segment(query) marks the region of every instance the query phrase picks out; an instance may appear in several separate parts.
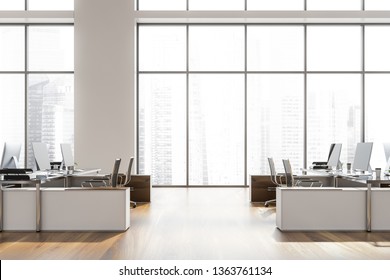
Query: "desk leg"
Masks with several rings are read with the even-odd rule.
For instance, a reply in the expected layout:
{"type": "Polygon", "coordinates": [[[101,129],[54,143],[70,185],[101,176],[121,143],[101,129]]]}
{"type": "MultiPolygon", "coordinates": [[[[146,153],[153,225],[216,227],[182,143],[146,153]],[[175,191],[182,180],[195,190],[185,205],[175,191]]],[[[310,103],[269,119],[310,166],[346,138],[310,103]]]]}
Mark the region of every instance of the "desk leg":
{"type": "Polygon", "coordinates": [[[368,183],[367,186],[367,199],[366,204],[367,210],[366,208],[367,218],[367,231],[370,232],[371,232],[371,186],[372,188],[371,183],[368,183]]]}
{"type": "Polygon", "coordinates": [[[41,183],[40,181],[36,183],[36,231],[39,232],[41,228],[41,193],[40,189],[41,187],[41,183]]]}

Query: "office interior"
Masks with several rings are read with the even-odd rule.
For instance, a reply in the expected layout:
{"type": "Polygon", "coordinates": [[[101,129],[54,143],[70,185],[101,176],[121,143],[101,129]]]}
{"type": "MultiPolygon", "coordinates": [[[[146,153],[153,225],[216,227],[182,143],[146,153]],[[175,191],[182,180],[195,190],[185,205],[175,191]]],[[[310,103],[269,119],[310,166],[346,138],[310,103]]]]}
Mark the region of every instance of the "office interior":
{"type": "MultiPolygon", "coordinates": [[[[150,175],[150,198],[131,208],[132,192],[124,215],[128,222],[121,230],[1,230],[0,259],[346,259],[390,259],[390,230],[383,228],[375,229],[376,215],[374,206],[368,210],[368,196],[374,197],[378,182],[386,197],[387,181],[358,183],[364,192],[355,191],[357,223],[349,228],[289,228],[284,221],[278,224],[278,210],[290,209],[288,203],[279,208],[282,199],[265,207],[265,200],[278,198],[274,189],[269,189],[270,173],[267,157],[273,157],[278,174],[284,172],[282,159],[289,159],[295,175],[311,168],[314,161],[328,162],[330,144],[340,144],[337,164],[333,163],[323,189],[333,188],[337,169],[346,170],[349,163],[353,169],[358,143],[373,143],[370,153],[370,168],[356,168],[360,175],[375,175],[375,168],[381,168],[381,176],[385,176],[388,170],[390,136],[386,127],[390,67],[389,42],[390,24],[390,6],[387,1],[369,0],[326,1],[316,0],[273,1],[235,0],[228,1],[86,0],[63,1],[56,7],[42,0],[12,1],[11,6],[0,6],[1,54],[4,67],[0,64],[1,110],[0,151],[4,142],[21,144],[20,165],[26,168],[36,168],[32,142],[49,143],[50,160],[62,161],[60,143],[70,144],[78,168],[98,168],[100,174],[111,174],[115,158],[122,158],[120,173],[126,173],[130,158],[134,157],[133,182],[150,175]],[[254,182],[261,186],[263,177],[268,183],[255,200],[254,182]],[[52,114],[56,124],[37,119],[52,114]],[[40,90],[48,96],[47,104],[42,103],[40,90]],[[49,95],[54,92],[63,95],[61,100],[49,95]],[[51,130],[46,136],[42,132],[46,129],[51,130]]],[[[314,200],[327,208],[318,211],[322,216],[352,204],[313,197],[304,188],[299,205],[294,206],[301,217],[307,213],[316,213],[314,200]]],[[[340,182],[347,198],[354,185],[343,178],[340,182]]],[[[386,224],[389,218],[384,210],[379,217],[386,224]]],[[[68,179],[81,187],[80,180],[68,179]]]]}

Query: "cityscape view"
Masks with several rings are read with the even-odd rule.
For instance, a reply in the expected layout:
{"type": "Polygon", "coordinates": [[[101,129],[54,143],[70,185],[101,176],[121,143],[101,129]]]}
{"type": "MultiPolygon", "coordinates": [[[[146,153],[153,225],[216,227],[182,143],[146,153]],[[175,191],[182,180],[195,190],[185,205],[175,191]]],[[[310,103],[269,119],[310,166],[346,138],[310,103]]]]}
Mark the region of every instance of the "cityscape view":
{"type": "MultiPolygon", "coordinates": [[[[362,71],[361,26],[307,26],[306,48],[303,26],[265,26],[247,25],[247,38],[245,38],[245,25],[213,26],[188,25],[188,35],[185,25],[167,26],[151,25],[140,25],[139,32],[139,84],[138,135],[139,173],[152,175],[154,185],[202,185],[215,186],[248,184],[250,175],[269,174],[267,157],[273,157],[278,172],[283,172],[282,159],[290,159],[294,172],[298,172],[301,168],[310,166],[312,161],[327,161],[330,143],[342,143],[343,147],[340,162],[345,163],[353,161],[356,144],[362,141],[364,131],[366,139],[378,139],[377,135],[369,134],[370,128],[362,129],[362,94],[364,89],[366,97],[372,92],[372,85],[363,89],[362,81],[366,77],[356,71],[362,71]],[[332,46],[333,41],[345,41],[346,46],[332,46]]],[[[383,165],[383,148],[377,146],[378,156],[373,155],[374,165],[383,165]]],[[[376,59],[372,53],[366,53],[366,60],[376,59]]]]}

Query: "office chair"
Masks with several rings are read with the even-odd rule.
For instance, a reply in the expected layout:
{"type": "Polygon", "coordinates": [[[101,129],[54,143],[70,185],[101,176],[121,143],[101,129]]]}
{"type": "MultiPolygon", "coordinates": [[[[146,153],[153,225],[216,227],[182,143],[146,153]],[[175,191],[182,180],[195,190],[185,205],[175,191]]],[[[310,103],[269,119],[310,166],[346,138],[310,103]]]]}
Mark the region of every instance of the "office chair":
{"type": "Polygon", "coordinates": [[[291,166],[289,159],[284,159],[282,160],[285,172],[286,184],[287,188],[288,187],[296,186],[295,185],[294,179],[291,166]]]}
{"type": "Polygon", "coordinates": [[[283,165],[285,170],[286,186],[289,187],[297,186],[306,187],[313,187],[315,186],[322,187],[323,184],[319,181],[310,179],[300,180],[295,181],[293,174],[291,165],[289,159],[285,159],[281,161],[283,161],[283,165]]]}
{"type": "MultiPolygon", "coordinates": [[[[133,164],[134,158],[135,157],[131,157],[130,159],[128,168],[123,186],[127,186],[130,183],[131,179],[131,172],[133,164]]],[[[131,201],[130,199],[130,202],[131,208],[135,208],[137,205],[135,201],[131,201]]],[[[134,191],[134,187],[130,187],[130,191],[134,191]]]]}
{"type": "MultiPolygon", "coordinates": [[[[277,174],[276,171],[274,162],[273,158],[267,158],[268,160],[269,165],[270,169],[270,174],[271,182],[276,185],[273,187],[269,187],[268,189],[269,191],[273,191],[277,189],[276,188],[282,186],[280,174],[277,174]],[[278,179],[279,177],[279,181],[278,183],[278,179]]],[[[276,199],[273,199],[265,201],[264,206],[267,207],[268,207],[270,203],[272,203],[276,202],[276,199]]]]}
{"type": "Polygon", "coordinates": [[[101,178],[96,178],[88,180],[85,181],[81,183],[81,186],[84,187],[88,184],[89,187],[117,187],[118,185],[118,177],[121,160],[120,158],[116,159],[115,160],[113,170],[111,174],[107,176],[105,176],[101,178]]]}

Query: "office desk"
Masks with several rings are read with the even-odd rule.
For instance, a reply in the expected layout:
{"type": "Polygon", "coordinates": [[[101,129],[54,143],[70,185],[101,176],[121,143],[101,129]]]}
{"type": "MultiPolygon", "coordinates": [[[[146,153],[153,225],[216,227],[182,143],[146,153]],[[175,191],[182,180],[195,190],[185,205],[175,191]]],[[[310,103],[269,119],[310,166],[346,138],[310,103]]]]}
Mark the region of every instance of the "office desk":
{"type": "Polygon", "coordinates": [[[358,231],[366,230],[366,189],[350,188],[318,187],[314,188],[300,187],[282,187],[276,189],[276,226],[283,231],[295,231],[299,230],[310,231],[326,230],[347,231],[358,231]]]}
{"type": "Polygon", "coordinates": [[[278,228],[282,230],[362,230],[368,231],[375,230],[390,230],[390,216],[386,213],[390,213],[390,189],[384,188],[372,187],[372,185],[379,185],[382,183],[390,184],[390,177],[383,177],[378,179],[374,178],[357,178],[347,174],[335,174],[337,181],[344,180],[350,184],[346,187],[320,188],[301,188],[297,187],[287,188],[283,187],[277,188],[276,195],[276,210],[277,214],[276,223],[278,228]],[[352,187],[354,183],[357,187],[352,187]]]}
{"type": "Polygon", "coordinates": [[[370,176],[363,179],[358,177],[351,176],[350,174],[339,174],[337,180],[337,186],[340,184],[338,180],[348,180],[356,184],[365,185],[366,193],[366,211],[367,227],[367,231],[382,229],[390,230],[390,221],[387,217],[390,209],[390,198],[388,189],[381,189],[380,186],[382,184],[390,184],[390,177],[382,175],[380,178],[375,178],[375,176],[370,176]],[[372,225],[372,221],[373,217],[375,221],[373,229],[372,225]],[[379,197],[381,193],[384,197],[379,197]],[[373,206],[375,210],[373,214],[373,212],[373,206]],[[389,220],[388,222],[385,221],[389,220]]]}
{"type": "Polygon", "coordinates": [[[44,179],[18,180],[0,180],[0,230],[21,230],[25,231],[34,230],[38,231],[43,230],[88,230],[111,231],[126,230],[130,224],[130,192],[129,188],[67,188],[68,184],[72,179],[79,179],[86,174],[98,172],[98,169],[90,169],[85,171],[73,174],[64,174],[44,179]],[[13,188],[8,185],[19,184],[25,186],[21,188],[13,188]],[[54,185],[56,187],[46,187],[54,185]]]}

